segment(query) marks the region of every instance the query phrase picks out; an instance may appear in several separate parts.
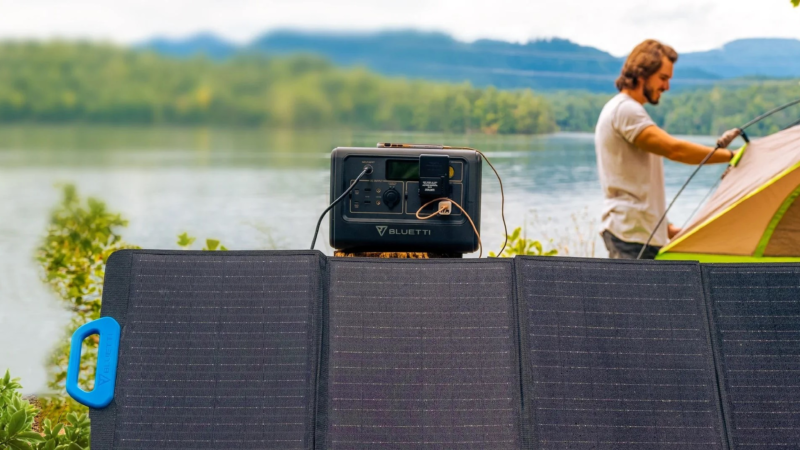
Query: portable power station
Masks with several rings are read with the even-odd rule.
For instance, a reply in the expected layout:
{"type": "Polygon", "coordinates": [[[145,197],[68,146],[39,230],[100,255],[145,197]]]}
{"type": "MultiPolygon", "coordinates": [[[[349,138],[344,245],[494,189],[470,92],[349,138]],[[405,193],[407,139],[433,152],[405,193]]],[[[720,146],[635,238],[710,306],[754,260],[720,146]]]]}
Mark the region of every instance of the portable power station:
{"type": "Polygon", "coordinates": [[[330,244],[334,249],[352,251],[382,251],[470,253],[479,249],[481,202],[481,174],[482,160],[478,151],[463,149],[444,149],[440,146],[416,146],[412,148],[392,148],[390,144],[385,144],[388,148],[337,147],[331,153],[330,197],[332,202],[343,194],[363,170],[368,170],[345,198],[335,205],[330,216],[330,244]],[[437,200],[420,210],[425,203],[442,198],[450,199],[462,208],[454,207],[443,215],[437,200]]]}

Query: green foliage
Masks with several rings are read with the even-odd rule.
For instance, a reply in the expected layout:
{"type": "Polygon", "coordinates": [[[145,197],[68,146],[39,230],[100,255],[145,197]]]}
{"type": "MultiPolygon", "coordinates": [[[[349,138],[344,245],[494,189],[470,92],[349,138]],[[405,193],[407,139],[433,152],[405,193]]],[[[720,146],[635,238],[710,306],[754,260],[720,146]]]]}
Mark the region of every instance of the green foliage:
{"type": "MultiPolygon", "coordinates": [[[[73,316],[61,345],[52,353],[49,361],[51,374],[49,387],[58,392],[63,392],[69,353],[69,336],[80,326],[99,317],[102,288],[106,259],[116,250],[133,247],[123,242],[116,230],[128,224],[119,214],[109,212],[103,202],[90,198],[85,203],[81,201],[74,186],[68,185],[63,188],[62,202],[53,210],[45,238],[37,253],[37,258],[43,270],[43,278],[72,312],[73,316]]],[[[69,412],[85,412],[86,408],[66,397],[55,396],[42,398],[43,416],[59,423],[69,412]]],[[[85,340],[81,359],[79,383],[91,390],[94,381],[97,347],[99,340],[96,335],[85,340]]]]}
{"type": "Polygon", "coordinates": [[[196,238],[192,237],[189,236],[187,232],[185,232],[178,236],[178,238],[177,245],[185,249],[189,247],[195,242],[196,238]]]}
{"type": "Polygon", "coordinates": [[[22,397],[18,391],[22,386],[18,383],[18,379],[11,379],[8,370],[0,381],[0,448],[18,450],[80,450],[89,448],[90,438],[89,418],[84,414],[68,413],[67,418],[67,425],[61,424],[53,425],[49,419],[45,419],[42,428],[43,434],[32,431],[34,420],[39,410],[22,397]]]}
{"type": "MultiPolygon", "coordinates": [[[[205,247],[201,250],[206,251],[226,251],[228,250],[225,246],[220,244],[220,240],[209,238],[207,238],[205,247]]],[[[177,245],[184,249],[189,249],[196,240],[196,238],[189,236],[187,232],[185,232],[178,236],[177,245]]]]}
{"type": "MultiPolygon", "coordinates": [[[[533,256],[554,256],[558,254],[557,249],[552,249],[545,251],[540,241],[529,239],[522,234],[522,227],[518,227],[509,235],[507,235],[508,241],[505,249],[500,257],[512,257],[520,255],[533,256]]],[[[498,257],[493,251],[489,253],[489,257],[498,257]]]]}
{"type": "MultiPolygon", "coordinates": [[[[654,122],[670,133],[692,135],[720,135],[726,130],[740,126],[755,117],[792,99],[800,98],[800,85],[797,80],[765,81],[758,82],[754,80],[746,86],[722,83],[715,87],[665,93],[659,105],[645,105],[654,122]]],[[[550,102],[559,130],[593,132],[601,110],[611,96],[607,94],[579,93],[574,91],[549,94],[546,98],[550,102]]],[[[776,132],[800,119],[800,107],[791,107],[747,129],[748,135],[763,136],[776,132]]]]}
{"type": "Polygon", "coordinates": [[[796,7],[800,6],[800,0],[791,0],[791,1],[795,8],[796,7]]]}
{"type": "Polygon", "coordinates": [[[22,386],[18,383],[19,379],[11,379],[8,369],[0,382],[0,449],[32,449],[30,444],[41,441],[41,436],[31,431],[34,419],[38,410],[22,397],[18,391],[22,386]]]}
{"type": "Polygon", "coordinates": [[[597,120],[602,109],[605,104],[612,96],[612,94],[600,94],[584,92],[571,91],[548,94],[545,98],[550,102],[557,125],[561,131],[590,132],[594,132],[597,120]]]}
{"type": "Polygon", "coordinates": [[[74,450],[89,449],[90,443],[90,422],[88,416],[84,414],[69,413],[66,418],[68,420],[66,425],[60,423],[53,425],[50,419],[45,419],[42,426],[43,440],[36,448],[36,450],[74,450]]]}
{"type": "MultiPolygon", "coordinates": [[[[800,84],[795,81],[766,81],[743,87],[723,85],[709,89],[687,91],[671,95],[665,94],[660,105],[647,108],[654,120],[670,133],[712,135],[717,136],[729,129],[740,126],[764,112],[784,104],[790,100],[800,98],[800,84]]],[[[763,136],[776,132],[800,119],[800,107],[790,107],[748,128],[747,133],[753,136],[763,136]]]]}
{"type": "Polygon", "coordinates": [[[109,212],[103,202],[90,197],[84,205],[79,199],[76,188],[72,184],[63,187],[63,197],[61,203],[51,214],[50,223],[43,243],[39,249],[37,258],[44,270],[44,279],[72,311],[93,320],[99,317],[105,261],[112,252],[127,247],[121,240],[121,236],[114,231],[119,227],[124,227],[128,223],[118,214],[109,212]]]}
{"type": "Polygon", "coordinates": [[[386,78],[361,69],[340,69],[319,58],[308,56],[272,58],[255,54],[243,55],[224,62],[216,62],[201,58],[173,59],[149,53],[96,44],[53,42],[49,43],[0,43],[0,121],[79,122],[141,124],[201,124],[290,127],[343,127],[378,130],[466,132],[471,130],[502,133],[547,133],[557,130],[548,102],[528,90],[508,91],[474,88],[467,84],[460,85],[386,78]]]}
{"type": "Polygon", "coordinates": [[[205,251],[226,251],[228,250],[225,246],[221,245],[219,240],[208,238],[210,239],[206,239],[206,246],[202,249],[205,251]]]}
{"type": "MultiPolygon", "coordinates": [[[[529,90],[478,89],[469,85],[389,78],[361,69],[340,69],[320,58],[309,56],[271,57],[255,54],[241,55],[220,63],[203,58],[177,59],[106,45],[61,42],[39,43],[0,43],[0,122],[74,122],[144,124],[229,125],[299,128],[320,127],[407,131],[511,133],[550,133],[558,130],[593,132],[598,115],[611,94],[568,91],[538,95],[529,90]]],[[[800,97],[800,87],[795,80],[746,80],[720,81],[719,85],[667,93],[658,107],[647,107],[656,122],[670,133],[716,135],[792,98],[800,97]]],[[[765,135],[800,118],[800,114],[791,109],[751,129],[753,135],[765,135]]]]}

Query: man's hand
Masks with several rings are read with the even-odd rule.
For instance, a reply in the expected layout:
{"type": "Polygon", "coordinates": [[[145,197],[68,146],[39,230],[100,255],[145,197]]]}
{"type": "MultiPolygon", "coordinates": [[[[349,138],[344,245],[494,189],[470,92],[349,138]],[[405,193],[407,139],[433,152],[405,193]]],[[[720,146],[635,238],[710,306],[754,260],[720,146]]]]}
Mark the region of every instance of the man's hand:
{"type": "Polygon", "coordinates": [[[718,139],[716,144],[718,148],[725,149],[730,145],[733,140],[741,134],[741,129],[735,128],[727,131],[718,139]]]}
{"type": "Polygon", "coordinates": [[[672,239],[678,234],[682,231],[682,229],[672,224],[668,224],[667,228],[668,236],[669,239],[672,239]]]}

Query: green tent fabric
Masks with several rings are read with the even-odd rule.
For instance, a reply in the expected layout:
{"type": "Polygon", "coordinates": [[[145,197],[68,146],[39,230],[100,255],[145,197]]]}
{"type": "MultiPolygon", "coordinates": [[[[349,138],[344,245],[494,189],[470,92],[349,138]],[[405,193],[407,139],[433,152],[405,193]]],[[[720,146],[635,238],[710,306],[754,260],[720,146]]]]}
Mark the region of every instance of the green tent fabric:
{"type": "Polygon", "coordinates": [[[707,203],[684,229],[662,250],[656,259],[669,260],[697,260],[703,262],[800,262],[800,195],[800,125],[754,141],[743,148],[717,190],[707,203]]]}

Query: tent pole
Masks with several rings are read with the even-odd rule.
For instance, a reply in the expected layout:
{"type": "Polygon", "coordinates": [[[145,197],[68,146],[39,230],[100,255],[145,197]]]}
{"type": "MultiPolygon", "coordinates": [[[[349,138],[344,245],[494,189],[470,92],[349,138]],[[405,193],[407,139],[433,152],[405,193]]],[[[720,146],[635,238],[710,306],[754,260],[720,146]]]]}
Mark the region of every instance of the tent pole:
{"type": "Polygon", "coordinates": [[[800,125],[800,120],[797,120],[797,121],[791,124],[785,128],[783,129],[785,130],[791,128],[795,126],[800,125]]]}

